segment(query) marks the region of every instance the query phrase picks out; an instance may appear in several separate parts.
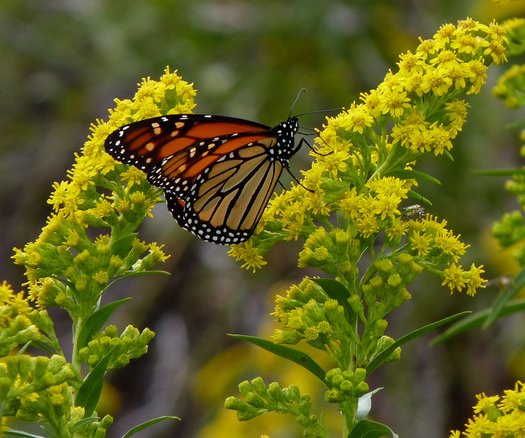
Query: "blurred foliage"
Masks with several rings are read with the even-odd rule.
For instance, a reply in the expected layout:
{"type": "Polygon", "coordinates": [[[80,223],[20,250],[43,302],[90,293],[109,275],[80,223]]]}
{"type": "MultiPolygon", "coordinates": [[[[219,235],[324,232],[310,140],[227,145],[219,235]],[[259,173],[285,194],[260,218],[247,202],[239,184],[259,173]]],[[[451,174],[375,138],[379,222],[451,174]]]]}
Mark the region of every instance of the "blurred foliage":
{"type": "MultiPolygon", "coordinates": [[[[0,263],[0,278],[16,285],[24,282],[22,269],[11,264],[12,249],[36,238],[51,209],[46,203],[53,181],[62,181],[95,118],[105,118],[114,98],[129,98],[143,76],[159,77],[167,64],[197,87],[197,112],[243,117],[273,126],[286,117],[299,88],[307,88],[294,111],[298,113],[350,105],[361,93],[377,86],[400,53],[416,48],[419,36],[428,38],[443,24],[470,16],[485,23],[523,14],[525,8],[518,1],[504,7],[487,1],[453,0],[356,0],[352,1],[284,0],[250,1],[220,0],[156,0],[131,2],[123,0],[49,0],[45,2],[19,0],[0,2],[0,263]]],[[[236,391],[235,382],[268,373],[268,381],[275,380],[274,372],[297,373],[295,369],[246,346],[240,347],[224,335],[228,332],[255,334],[262,319],[267,322],[275,293],[299,279],[292,260],[293,244],[269,252],[269,265],[258,274],[245,273],[226,254],[226,248],[205,244],[179,228],[161,204],[142,231],[142,239],[166,242],[166,252],[173,254],[166,266],[172,277],[122,281],[118,297],[133,296],[133,300],[112,324],[148,327],[158,333],[150,353],[112,381],[110,411],[117,418],[112,430],[116,436],[134,424],[157,415],[180,415],[181,424],[155,426],[150,433],[157,437],[216,436],[219,424],[231,436],[259,436],[253,425],[237,424],[234,413],[222,409],[222,400],[236,391]],[[250,358],[248,364],[239,360],[246,353],[250,358]]],[[[521,331],[512,334],[518,316],[501,321],[491,331],[475,331],[431,350],[424,340],[405,347],[401,360],[374,376],[376,385],[388,388],[376,395],[374,411],[403,436],[441,437],[446,430],[460,427],[469,415],[476,392],[495,393],[512,386],[520,368],[516,363],[521,331]],[[507,357],[513,357],[508,370],[507,357]]],[[[500,73],[494,68],[483,93],[473,98],[466,126],[455,145],[454,163],[443,157],[419,168],[442,181],[441,187],[423,183],[418,191],[434,201],[429,212],[449,221],[449,226],[471,245],[472,262],[485,264],[489,278],[505,274],[509,267],[487,237],[489,224],[514,207],[512,196],[504,194],[503,179],[474,176],[471,169],[518,166],[518,136],[502,127],[519,117],[490,96],[490,85],[500,73]]],[[[449,294],[431,277],[411,289],[415,299],[393,317],[389,330],[392,337],[472,305],[466,298],[449,294]]],[[[497,287],[479,294],[474,305],[482,309],[493,301],[497,287]]],[[[302,116],[304,126],[321,126],[323,115],[302,116]]],[[[307,153],[294,157],[294,173],[307,166],[307,153]]],[[[271,438],[280,436],[276,429],[271,438]]]]}

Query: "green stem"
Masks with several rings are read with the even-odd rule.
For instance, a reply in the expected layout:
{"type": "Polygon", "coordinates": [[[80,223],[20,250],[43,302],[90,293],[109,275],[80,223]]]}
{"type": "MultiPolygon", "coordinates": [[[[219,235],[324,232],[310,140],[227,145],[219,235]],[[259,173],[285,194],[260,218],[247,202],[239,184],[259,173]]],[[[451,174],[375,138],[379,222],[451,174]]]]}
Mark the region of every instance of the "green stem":
{"type": "Polygon", "coordinates": [[[84,321],[82,317],[78,317],[78,319],[73,322],[74,326],[73,341],[73,348],[71,364],[72,364],[73,368],[80,377],[81,375],[81,368],[82,362],[79,357],[78,350],[78,340],[81,329],[84,321]]]}
{"type": "Polygon", "coordinates": [[[346,419],[343,422],[343,426],[342,437],[344,438],[348,437],[349,432],[346,419]]]}
{"type": "Polygon", "coordinates": [[[374,276],[377,271],[375,264],[373,263],[374,261],[373,259],[372,262],[365,272],[360,283],[363,284],[365,284],[374,276]]]}
{"type": "Polygon", "coordinates": [[[385,175],[392,168],[398,168],[403,169],[407,162],[413,161],[413,157],[411,157],[411,152],[402,146],[396,144],[393,148],[385,161],[379,165],[375,171],[370,177],[369,179],[373,179],[378,175],[385,175]]]}
{"type": "Polygon", "coordinates": [[[342,414],[344,418],[343,429],[343,438],[347,438],[349,434],[356,424],[357,400],[348,401],[340,404],[340,409],[342,414]]]}

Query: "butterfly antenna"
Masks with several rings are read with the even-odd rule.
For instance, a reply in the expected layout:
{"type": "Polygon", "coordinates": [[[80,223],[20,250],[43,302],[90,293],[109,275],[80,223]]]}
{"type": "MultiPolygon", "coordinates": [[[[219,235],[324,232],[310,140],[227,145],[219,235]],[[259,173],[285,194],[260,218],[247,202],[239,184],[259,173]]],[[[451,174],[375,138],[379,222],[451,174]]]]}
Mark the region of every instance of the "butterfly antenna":
{"type": "Polygon", "coordinates": [[[300,132],[298,131],[299,134],[307,135],[311,135],[316,133],[316,129],[311,127],[303,126],[301,126],[300,130],[306,130],[311,132],[300,132]]]}
{"type": "Polygon", "coordinates": [[[302,88],[299,92],[297,96],[290,109],[289,116],[290,119],[292,117],[291,114],[295,105],[297,102],[300,96],[303,92],[306,92],[306,89],[304,88],[302,88]]]}
{"type": "Polygon", "coordinates": [[[296,133],[304,136],[310,136],[317,135],[317,133],[315,131],[311,132],[305,132],[299,131],[296,133]]]}
{"type": "Polygon", "coordinates": [[[344,110],[343,106],[338,108],[334,108],[325,110],[320,110],[302,113],[295,116],[296,117],[300,117],[306,115],[314,114],[319,113],[331,112],[340,111],[344,110]]]}

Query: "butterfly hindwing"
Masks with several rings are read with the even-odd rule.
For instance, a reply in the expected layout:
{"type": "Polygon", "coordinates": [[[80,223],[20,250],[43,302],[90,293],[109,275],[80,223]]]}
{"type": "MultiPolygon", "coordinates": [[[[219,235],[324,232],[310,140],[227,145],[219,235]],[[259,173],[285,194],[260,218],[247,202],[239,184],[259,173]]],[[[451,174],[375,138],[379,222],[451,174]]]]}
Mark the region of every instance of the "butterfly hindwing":
{"type": "Polygon", "coordinates": [[[203,240],[215,243],[228,244],[240,243],[248,238],[253,232],[273,192],[283,168],[281,161],[268,159],[268,151],[263,144],[254,143],[218,160],[199,175],[192,186],[183,194],[165,190],[169,209],[180,225],[203,240]]]}

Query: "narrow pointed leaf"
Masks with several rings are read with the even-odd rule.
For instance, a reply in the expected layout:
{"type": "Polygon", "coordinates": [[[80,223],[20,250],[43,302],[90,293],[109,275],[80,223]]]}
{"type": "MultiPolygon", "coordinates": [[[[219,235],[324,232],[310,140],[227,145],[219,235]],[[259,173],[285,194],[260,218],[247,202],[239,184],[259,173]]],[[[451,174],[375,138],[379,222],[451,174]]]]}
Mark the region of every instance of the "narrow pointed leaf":
{"type": "Polygon", "coordinates": [[[17,353],[17,355],[21,355],[25,353],[25,352],[29,346],[40,349],[41,350],[49,354],[50,355],[56,354],[56,350],[50,348],[45,344],[50,344],[47,342],[48,338],[42,335],[39,341],[32,341],[25,344],[17,353]]]}
{"type": "Polygon", "coordinates": [[[398,170],[389,172],[384,176],[393,176],[402,179],[414,179],[422,181],[426,181],[441,185],[439,180],[425,173],[419,171],[409,170],[398,170]]]}
{"type": "Polygon", "coordinates": [[[331,386],[325,379],[326,372],[308,355],[300,351],[257,337],[234,334],[229,334],[231,337],[252,343],[277,355],[292,361],[300,365],[308,370],[317,377],[329,388],[331,388],[331,386]]]}
{"type": "Polygon", "coordinates": [[[113,347],[99,362],[88,375],[84,381],[77,394],[75,402],[75,406],[81,406],[85,408],[85,416],[91,416],[96,408],[100,399],[100,396],[102,391],[105,373],[112,355],[116,347],[113,347]]]}
{"type": "Polygon", "coordinates": [[[93,335],[99,332],[112,314],[119,306],[131,300],[131,298],[126,298],[121,300],[110,303],[102,307],[96,311],[86,320],[81,329],[81,331],[78,337],[77,348],[79,350],[87,345],[88,342],[92,339],[93,335]]]}
{"type": "Polygon", "coordinates": [[[11,429],[9,430],[3,431],[3,436],[12,436],[28,438],[44,438],[44,437],[40,435],[36,435],[21,431],[11,429]]]}
{"type": "Polygon", "coordinates": [[[171,275],[171,273],[166,271],[158,270],[155,270],[151,271],[140,271],[138,272],[132,271],[124,273],[123,275],[117,278],[107,285],[105,289],[106,290],[108,289],[118,282],[128,278],[135,277],[139,277],[144,275],[155,274],[160,274],[171,275]]]}
{"type": "Polygon", "coordinates": [[[351,321],[355,320],[355,314],[353,310],[349,304],[348,299],[350,296],[348,289],[344,285],[337,281],[332,279],[326,278],[312,278],[311,280],[320,285],[330,298],[335,299],[342,305],[345,310],[347,317],[348,321],[351,321]]]}
{"type": "Polygon", "coordinates": [[[518,120],[518,121],[511,123],[507,124],[506,127],[508,129],[517,129],[524,128],[525,126],[525,120],[518,120]]]}
{"type": "Polygon", "coordinates": [[[73,428],[73,431],[75,431],[83,426],[100,420],[98,417],[92,416],[90,417],[84,418],[80,420],[76,423],[75,424],[73,428]]]}
{"type": "Polygon", "coordinates": [[[348,436],[348,438],[372,438],[391,437],[398,438],[398,436],[387,426],[381,423],[375,422],[368,420],[364,419],[359,421],[353,429],[348,436]]]}
{"type": "MultiPolygon", "coordinates": [[[[493,311],[493,308],[488,308],[472,314],[464,318],[450,327],[443,333],[432,340],[431,345],[437,344],[447,340],[465,331],[472,329],[485,323],[493,311]]],[[[501,317],[525,310],[525,299],[520,299],[518,300],[513,300],[509,302],[503,307],[499,313],[499,317],[501,317]]]]}
{"type": "Polygon", "coordinates": [[[111,246],[111,251],[112,255],[116,255],[123,258],[128,252],[130,247],[135,239],[138,235],[138,233],[131,233],[121,238],[114,242],[111,246]]]}
{"type": "Polygon", "coordinates": [[[474,172],[475,174],[485,176],[505,176],[524,175],[525,173],[525,169],[486,169],[484,170],[479,170],[474,172]]]}
{"type": "Polygon", "coordinates": [[[409,190],[408,195],[411,198],[423,203],[431,206],[433,205],[431,201],[418,193],[413,191],[414,190],[409,190]]]}
{"type": "Polygon", "coordinates": [[[400,338],[389,347],[384,350],[371,361],[366,368],[368,376],[391,355],[396,348],[441,326],[470,313],[471,312],[461,312],[420,328],[400,338]]]}
{"type": "Polygon", "coordinates": [[[141,424],[129,430],[126,434],[121,437],[124,438],[128,438],[133,435],[155,424],[165,420],[180,420],[180,418],[179,417],[171,416],[163,416],[148,421],[141,424]]]}

